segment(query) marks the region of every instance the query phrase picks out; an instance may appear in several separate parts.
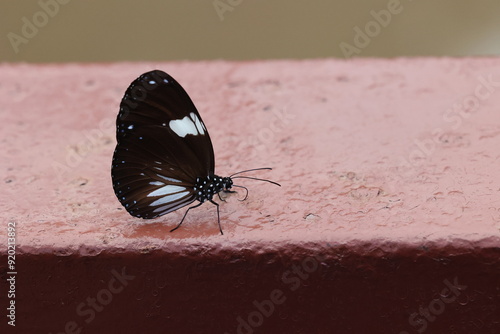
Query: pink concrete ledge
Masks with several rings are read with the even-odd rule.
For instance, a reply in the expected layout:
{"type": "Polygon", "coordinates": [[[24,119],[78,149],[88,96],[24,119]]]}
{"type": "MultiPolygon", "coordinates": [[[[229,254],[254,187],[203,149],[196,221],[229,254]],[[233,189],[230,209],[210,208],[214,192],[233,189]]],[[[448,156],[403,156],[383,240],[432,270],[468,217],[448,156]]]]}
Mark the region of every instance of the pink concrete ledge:
{"type": "Polygon", "coordinates": [[[240,62],[207,62],[33,65],[0,64],[0,168],[0,241],[1,333],[354,333],[500,333],[500,59],[419,59],[240,62]],[[149,222],[129,216],[114,196],[110,175],[111,156],[115,145],[115,121],[121,97],[131,81],[144,72],[157,68],[168,72],[182,84],[198,107],[213,140],[217,174],[224,176],[248,168],[273,167],[273,171],[256,174],[282,183],[282,188],[249,180],[240,183],[251,189],[247,201],[239,202],[244,193],[233,194],[221,206],[221,221],[225,234],[219,235],[215,207],[208,203],[190,213],[180,230],[169,232],[182,217],[183,209],[149,222]]]}

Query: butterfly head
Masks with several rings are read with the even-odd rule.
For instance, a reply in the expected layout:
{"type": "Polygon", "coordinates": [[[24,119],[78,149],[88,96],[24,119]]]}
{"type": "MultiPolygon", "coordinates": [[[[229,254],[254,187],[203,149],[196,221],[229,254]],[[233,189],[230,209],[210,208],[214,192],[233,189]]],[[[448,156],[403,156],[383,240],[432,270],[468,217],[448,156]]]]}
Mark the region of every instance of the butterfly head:
{"type": "Polygon", "coordinates": [[[223,191],[230,191],[231,187],[233,186],[233,182],[231,178],[229,177],[224,177],[223,180],[223,187],[224,185],[223,191]]]}

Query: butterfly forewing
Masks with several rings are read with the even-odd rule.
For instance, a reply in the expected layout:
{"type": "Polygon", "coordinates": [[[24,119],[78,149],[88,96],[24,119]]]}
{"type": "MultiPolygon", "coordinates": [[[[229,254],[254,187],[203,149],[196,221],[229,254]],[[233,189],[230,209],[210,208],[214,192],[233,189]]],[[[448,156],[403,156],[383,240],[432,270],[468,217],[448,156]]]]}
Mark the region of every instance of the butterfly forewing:
{"type": "Polygon", "coordinates": [[[208,132],[195,106],[183,88],[169,75],[159,70],[155,70],[142,75],[129,86],[122,100],[117,121],[117,146],[114,153],[112,169],[113,187],[118,198],[130,214],[143,218],[154,218],[180,208],[195,201],[194,185],[197,177],[203,177],[214,174],[214,152],[208,132]]]}

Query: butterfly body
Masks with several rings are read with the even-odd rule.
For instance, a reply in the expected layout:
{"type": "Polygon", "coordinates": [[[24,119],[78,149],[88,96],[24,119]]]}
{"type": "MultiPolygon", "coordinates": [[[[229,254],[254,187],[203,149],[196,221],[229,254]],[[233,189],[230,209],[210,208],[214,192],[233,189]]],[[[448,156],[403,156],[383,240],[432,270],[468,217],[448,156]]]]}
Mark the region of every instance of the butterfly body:
{"type": "MultiPolygon", "coordinates": [[[[213,148],[207,129],[191,99],[182,87],[170,76],[163,71],[155,70],[143,74],[130,84],[120,104],[120,111],[117,118],[117,145],[113,155],[111,174],[115,193],[120,202],[132,216],[147,219],[156,218],[198,201],[200,203],[189,208],[181,221],[174,230],[180,226],[189,210],[207,201],[216,205],[219,216],[219,205],[211,199],[221,191],[229,192],[233,184],[232,178],[216,176],[214,172],[215,161],[213,148]]],[[[275,182],[262,180],[276,184],[275,182]]],[[[236,176],[242,178],[250,177],[236,176]]]]}
{"type": "Polygon", "coordinates": [[[229,192],[233,184],[231,177],[222,177],[215,175],[210,175],[205,178],[197,178],[195,185],[193,189],[196,195],[196,199],[202,203],[208,200],[212,200],[213,196],[218,193],[222,191],[229,192]]]}

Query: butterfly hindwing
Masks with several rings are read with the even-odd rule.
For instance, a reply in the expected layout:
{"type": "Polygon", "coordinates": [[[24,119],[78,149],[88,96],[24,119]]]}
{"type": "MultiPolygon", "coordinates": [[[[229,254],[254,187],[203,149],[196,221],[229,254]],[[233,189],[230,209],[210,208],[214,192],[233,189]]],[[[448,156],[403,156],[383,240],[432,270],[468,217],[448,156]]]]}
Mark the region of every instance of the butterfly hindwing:
{"type": "Polygon", "coordinates": [[[117,146],[113,155],[112,176],[115,193],[130,214],[143,218],[154,218],[175,210],[191,203],[196,199],[193,187],[197,177],[214,174],[214,152],[208,132],[195,106],[183,88],[169,75],[159,70],[155,70],[142,75],[129,86],[122,100],[117,121],[117,146]]]}

